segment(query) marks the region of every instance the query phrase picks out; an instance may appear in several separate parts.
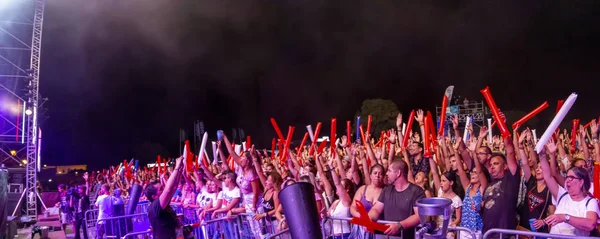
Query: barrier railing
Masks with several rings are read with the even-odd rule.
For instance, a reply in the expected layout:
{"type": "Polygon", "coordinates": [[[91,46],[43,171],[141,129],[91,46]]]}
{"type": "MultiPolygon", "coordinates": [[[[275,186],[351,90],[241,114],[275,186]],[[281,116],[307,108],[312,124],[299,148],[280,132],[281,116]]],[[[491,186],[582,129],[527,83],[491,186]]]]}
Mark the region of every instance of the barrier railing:
{"type": "Polygon", "coordinates": [[[220,238],[217,236],[223,236],[223,238],[232,238],[230,239],[240,238],[239,231],[235,229],[234,225],[232,222],[232,220],[238,217],[221,217],[221,218],[205,221],[201,224],[201,228],[203,233],[203,238],[220,238]]]}
{"type": "Polygon", "coordinates": [[[569,239],[573,238],[582,239],[599,239],[596,237],[588,237],[580,236],[566,235],[554,234],[535,232],[522,231],[518,230],[500,229],[490,229],[483,235],[483,239],[500,238],[504,238],[508,236],[513,235],[518,239],[521,235],[523,237],[538,238],[542,238],[563,239],[569,239]]]}
{"type": "Polygon", "coordinates": [[[152,235],[152,229],[151,231],[150,229],[145,231],[135,232],[129,233],[123,236],[121,239],[133,239],[137,237],[138,238],[141,236],[145,236],[142,238],[150,238],[152,235]]]}
{"type": "Polygon", "coordinates": [[[124,236],[128,233],[144,231],[148,230],[150,228],[150,224],[147,214],[133,214],[129,215],[121,216],[99,219],[96,224],[96,238],[120,238],[124,236]]]}
{"type": "Polygon", "coordinates": [[[91,238],[95,238],[96,236],[96,232],[95,227],[96,229],[96,224],[99,212],[99,210],[97,209],[93,209],[85,212],[84,217],[84,226],[87,230],[88,237],[91,238]]]}
{"type": "MultiPolygon", "coordinates": [[[[321,224],[321,228],[322,232],[324,238],[355,238],[353,237],[364,238],[374,237],[377,238],[402,238],[404,231],[401,231],[399,236],[392,236],[377,234],[374,235],[366,231],[360,226],[355,225],[350,223],[351,218],[327,217],[322,220],[321,224]]],[[[477,233],[465,227],[461,227],[449,226],[447,231],[456,233],[456,238],[461,238],[461,233],[466,233],[473,239],[477,239],[477,233]]],[[[391,221],[379,220],[378,223],[386,224],[395,223],[399,223],[396,221],[391,221]]],[[[416,236],[417,230],[421,227],[419,226],[414,228],[416,236]]]]}
{"type": "Polygon", "coordinates": [[[289,233],[289,229],[284,229],[286,230],[282,230],[282,231],[272,235],[266,236],[265,239],[284,239],[290,238],[289,233]]]}

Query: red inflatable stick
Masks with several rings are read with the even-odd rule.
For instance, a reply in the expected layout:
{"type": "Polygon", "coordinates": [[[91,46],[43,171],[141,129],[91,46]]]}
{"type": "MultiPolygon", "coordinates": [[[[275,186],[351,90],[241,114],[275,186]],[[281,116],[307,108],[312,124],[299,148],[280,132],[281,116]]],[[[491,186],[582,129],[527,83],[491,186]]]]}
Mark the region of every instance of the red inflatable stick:
{"type": "Polygon", "coordinates": [[[571,140],[572,145],[571,152],[574,153],[576,152],[576,145],[577,133],[579,126],[580,119],[575,119],[572,121],[572,125],[571,140]]]}
{"type": "Polygon", "coordinates": [[[336,139],[336,127],[337,123],[336,118],[332,118],[331,121],[331,131],[330,138],[331,146],[330,144],[331,151],[331,155],[335,155],[336,150],[335,152],[336,147],[335,143],[336,139]]]}
{"type": "Polygon", "coordinates": [[[493,98],[489,89],[489,86],[485,86],[487,87],[485,88],[480,91],[483,95],[486,101],[494,116],[497,120],[497,123],[500,129],[503,138],[506,138],[512,135],[510,132],[507,128],[505,122],[502,121],[497,119],[501,119],[500,114],[500,112],[493,98]]]}
{"type": "MultiPolygon", "coordinates": [[[[557,115],[560,109],[564,103],[564,100],[558,100],[556,109],[556,113],[557,115]]],[[[558,127],[555,131],[552,137],[556,141],[558,136],[560,132],[560,128],[558,127]]]]}
{"type": "Polygon", "coordinates": [[[282,166],[285,162],[284,158],[286,160],[288,152],[291,142],[295,127],[291,126],[289,126],[287,136],[284,147],[283,152],[281,159],[281,162],[282,166]]]}
{"type": "Polygon", "coordinates": [[[315,129],[314,136],[314,141],[313,141],[309,150],[309,155],[313,155],[314,153],[315,148],[317,144],[317,139],[318,139],[322,124],[320,123],[322,122],[318,122],[315,129]]]}
{"type": "Polygon", "coordinates": [[[547,101],[542,104],[529,113],[524,116],[523,117],[512,124],[512,129],[515,129],[519,127],[534,116],[536,115],[545,109],[549,107],[549,105],[547,101]]]}
{"type": "Polygon", "coordinates": [[[402,147],[405,148],[406,148],[408,143],[408,139],[411,137],[412,131],[412,126],[414,119],[415,114],[414,110],[412,110],[409,115],[408,120],[406,127],[406,129],[404,133],[404,137],[402,141],[402,147]]]}
{"type": "Polygon", "coordinates": [[[367,134],[371,135],[371,131],[372,119],[372,115],[368,115],[367,124],[367,128],[366,132],[367,134]]]}
{"type": "Polygon", "coordinates": [[[270,118],[271,123],[273,127],[276,132],[277,136],[280,137],[278,138],[282,140],[286,139],[284,138],[282,133],[275,119],[274,118],[270,118]]]}
{"type": "Polygon", "coordinates": [[[306,142],[309,135],[307,131],[304,136],[302,140],[300,146],[297,151],[297,156],[299,157],[301,154],[303,150],[303,148],[306,142]]]}
{"type": "MultiPolygon", "coordinates": [[[[370,139],[366,139],[364,133],[364,131],[362,125],[360,125],[359,128],[360,133],[362,142],[365,147],[369,144],[370,144],[370,139]]],[[[367,154],[366,160],[367,164],[367,168],[370,168],[371,164],[371,160],[367,154]]]]}
{"type": "Polygon", "coordinates": [[[438,136],[443,136],[444,134],[446,116],[446,112],[449,99],[451,100],[454,87],[455,86],[449,86],[446,90],[443,97],[440,115],[440,123],[438,132],[438,136]]]}
{"type": "Polygon", "coordinates": [[[158,171],[159,175],[162,175],[161,159],[160,155],[159,154],[157,157],[157,159],[156,166],[158,167],[158,171]]]}
{"type": "Polygon", "coordinates": [[[561,108],[564,103],[564,100],[558,100],[557,104],[556,113],[554,114],[557,114],[561,108]]]}
{"type": "Polygon", "coordinates": [[[430,111],[427,111],[427,117],[428,121],[425,123],[429,124],[429,131],[430,143],[432,147],[430,147],[430,150],[433,149],[433,154],[436,154],[437,142],[437,138],[435,134],[435,129],[432,115],[430,111]]]}
{"type": "Polygon", "coordinates": [[[365,207],[364,206],[359,200],[355,200],[357,210],[358,210],[360,217],[353,217],[350,221],[350,223],[357,225],[359,225],[364,227],[372,234],[376,233],[374,232],[376,231],[384,232],[390,227],[387,225],[375,222],[372,221],[369,217],[365,207]]]}
{"type": "Polygon", "coordinates": [[[430,127],[428,123],[427,123],[428,118],[426,115],[424,118],[424,136],[423,134],[424,142],[424,148],[425,146],[424,153],[424,157],[428,158],[432,156],[431,152],[430,151],[430,140],[429,133],[430,135],[429,127],[430,127]]]}
{"type": "Polygon", "coordinates": [[[193,167],[194,155],[191,153],[190,148],[189,140],[187,140],[183,143],[185,144],[186,152],[184,152],[186,155],[186,159],[185,166],[186,172],[190,173],[193,172],[193,167]]]}
{"type": "Polygon", "coordinates": [[[594,198],[599,199],[600,197],[600,183],[598,183],[600,180],[600,164],[598,163],[594,163],[593,168],[594,166],[593,173],[593,179],[595,183],[594,184],[594,198]]]}
{"type": "Polygon", "coordinates": [[[317,153],[320,153],[318,154],[322,153],[325,148],[327,144],[327,140],[323,140],[320,144],[318,148],[317,153]]]}
{"type": "Polygon", "coordinates": [[[275,153],[276,145],[277,142],[275,138],[272,139],[271,152],[271,159],[272,161],[275,157],[275,153]]]}
{"type": "Polygon", "coordinates": [[[208,169],[209,168],[209,164],[205,153],[203,156],[202,154],[202,162],[204,166],[204,167],[208,169]]]}
{"type": "Polygon", "coordinates": [[[251,142],[251,138],[250,136],[246,136],[246,149],[249,150],[250,150],[252,145],[251,142]]]}
{"type": "Polygon", "coordinates": [[[347,142],[347,146],[351,146],[352,139],[351,136],[351,121],[347,121],[346,124],[347,142]]]}

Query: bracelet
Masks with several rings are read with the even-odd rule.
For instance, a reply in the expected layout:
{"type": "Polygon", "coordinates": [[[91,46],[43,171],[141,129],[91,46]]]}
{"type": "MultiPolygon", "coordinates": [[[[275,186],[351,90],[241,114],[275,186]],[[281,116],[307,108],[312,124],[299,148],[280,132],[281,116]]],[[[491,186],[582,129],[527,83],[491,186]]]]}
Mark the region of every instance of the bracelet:
{"type": "Polygon", "coordinates": [[[419,122],[419,126],[424,126],[424,123],[423,122],[419,122]]]}

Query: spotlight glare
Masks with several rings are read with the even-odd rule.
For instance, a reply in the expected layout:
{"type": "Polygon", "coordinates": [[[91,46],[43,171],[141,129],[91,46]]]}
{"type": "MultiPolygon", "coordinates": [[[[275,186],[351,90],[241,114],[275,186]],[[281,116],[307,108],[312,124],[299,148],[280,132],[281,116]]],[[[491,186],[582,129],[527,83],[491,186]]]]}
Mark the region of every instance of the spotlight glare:
{"type": "Polygon", "coordinates": [[[33,113],[31,109],[26,109],[25,112],[25,114],[29,116],[30,115],[33,113]]]}

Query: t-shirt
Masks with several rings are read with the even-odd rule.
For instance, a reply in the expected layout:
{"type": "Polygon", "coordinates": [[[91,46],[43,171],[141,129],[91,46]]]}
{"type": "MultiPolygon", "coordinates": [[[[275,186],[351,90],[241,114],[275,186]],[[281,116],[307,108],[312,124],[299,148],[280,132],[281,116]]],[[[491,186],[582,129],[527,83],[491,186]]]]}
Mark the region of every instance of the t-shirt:
{"type": "MultiPolygon", "coordinates": [[[[600,212],[597,199],[592,198],[587,196],[582,200],[577,202],[572,200],[570,196],[564,188],[559,186],[558,195],[559,199],[553,198],[553,201],[557,201],[560,199],[560,201],[556,207],[555,214],[567,214],[573,217],[586,217],[587,212],[596,212],[600,217],[600,212]],[[560,198],[562,195],[562,200],[560,198]]],[[[582,236],[589,236],[589,232],[578,229],[567,223],[563,222],[552,227],[550,233],[555,234],[567,235],[582,236]]]]}
{"type": "MultiPolygon", "coordinates": [[[[450,223],[452,223],[456,218],[456,209],[462,207],[463,203],[461,198],[457,195],[455,195],[452,199],[451,197],[452,205],[451,203],[452,209],[452,216],[449,222],[450,223]]],[[[438,226],[442,227],[443,217],[444,216],[439,216],[438,219],[438,226]]],[[[442,197],[443,192],[441,188],[439,188],[438,193],[438,197],[442,197]]]]}
{"type": "Polygon", "coordinates": [[[104,221],[100,221],[100,219],[104,219],[107,218],[112,217],[113,213],[112,201],[111,197],[105,194],[97,197],[95,204],[99,211],[98,218],[98,224],[104,224],[104,221]]]}
{"type": "Polygon", "coordinates": [[[61,193],[60,196],[60,208],[62,213],[70,213],[71,211],[70,203],[70,199],[69,195],[65,193],[61,193]]]}
{"type": "Polygon", "coordinates": [[[86,212],[89,208],[90,203],[89,196],[85,195],[81,196],[77,196],[73,198],[74,203],[73,212],[76,214],[82,214],[86,212]]]}
{"type": "MultiPolygon", "coordinates": [[[[530,228],[529,219],[545,219],[548,212],[548,206],[552,205],[550,201],[552,196],[549,191],[547,186],[540,192],[538,192],[537,187],[537,181],[533,174],[529,179],[526,184],[527,191],[526,200],[525,206],[520,210],[520,225],[526,228],[530,228]]],[[[535,231],[542,232],[548,232],[548,228],[545,226],[535,231]]]]}
{"type": "MultiPolygon", "coordinates": [[[[221,199],[223,200],[222,204],[222,208],[226,208],[233,200],[235,198],[241,198],[241,193],[240,189],[236,186],[235,188],[231,190],[227,187],[226,188],[225,183],[223,183],[222,188],[221,199]]],[[[234,207],[238,207],[239,206],[239,202],[238,205],[234,205],[234,207]]]]}
{"type": "MultiPolygon", "coordinates": [[[[393,221],[401,221],[406,219],[410,216],[414,214],[414,207],[416,207],[416,202],[420,199],[425,198],[425,194],[422,188],[409,182],[409,186],[404,190],[400,192],[397,191],[394,185],[391,185],[384,187],[378,199],[378,202],[383,203],[384,207],[382,220],[393,221]]],[[[408,239],[414,238],[414,228],[406,228],[403,231],[403,238],[408,239]]],[[[400,232],[399,234],[393,236],[401,236],[400,232]]]]}
{"type": "Polygon", "coordinates": [[[216,205],[217,199],[217,193],[212,193],[204,192],[200,194],[199,193],[196,199],[197,204],[202,208],[203,208],[211,202],[212,202],[211,207],[213,207],[216,205]]]}
{"type": "Polygon", "coordinates": [[[160,200],[157,199],[152,202],[148,208],[148,217],[151,225],[154,238],[169,239],[176,239],[176,230],[179,225],[179,221],[176,214],[169,204],[163,209],[160,204],[160,200]]]}
{"type": "Polygon", "coordinates": [[[516,229],[516,218],[518,194],[520,179],[520,169],[519,166],[513,175],[508,168],[505,171],[505,177],[498,179],[493,179],[485,191],[483,198],[484,204],[482,216],[483,224],[483,233],[493,228],[506,229],[516,229]]]}
{"type": "Polygon", "coordinates": [[[429,158],[421,157],[421,159],[416,164],[414,157],[410,157],[410,162],[413,175],[414,178],[418,172],[422,172],[426,174],[424,175],[429,175],[430,167],[429,162],[429,158]]]}

